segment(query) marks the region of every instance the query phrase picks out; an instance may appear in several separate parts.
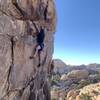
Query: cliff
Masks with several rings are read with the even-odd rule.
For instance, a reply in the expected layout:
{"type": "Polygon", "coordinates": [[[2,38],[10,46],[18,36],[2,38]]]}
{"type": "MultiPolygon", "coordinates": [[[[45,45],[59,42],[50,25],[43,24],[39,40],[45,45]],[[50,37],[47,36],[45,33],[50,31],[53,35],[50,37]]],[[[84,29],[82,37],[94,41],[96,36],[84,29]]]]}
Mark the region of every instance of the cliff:
{"type": "Polygon", "coordinates": [[[53,50],[54,35],[56,24],[56,15],[54,1],[52,0],[0,0],[0,77],[0,100],[50,100],[50,87],[48,75],[50,74],[50,67],[52,58],[53,50]],[[35,25],[40,29],[40,25],[41,26],[45,27],[45,34],[44,47],[41,58],[41,64],[38,55],[35,58],[31,58],[34,54],[36,47],[37,43],[36,38],[37,40],[37,33],[35,25]],[[47,8],[45,12],[45,9],[42,8],[47,8]],[[46,20],[45,16],[46,17],[48,18],[46,20]],[[37,65],[40,63],[40,65],[40,66],[37,65]]]}

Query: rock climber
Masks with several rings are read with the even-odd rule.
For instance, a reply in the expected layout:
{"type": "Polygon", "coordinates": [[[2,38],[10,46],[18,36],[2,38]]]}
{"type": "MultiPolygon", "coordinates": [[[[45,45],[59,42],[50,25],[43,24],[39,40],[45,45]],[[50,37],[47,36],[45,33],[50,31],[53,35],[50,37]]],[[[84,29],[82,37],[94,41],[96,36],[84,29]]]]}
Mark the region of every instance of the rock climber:
{"type": "Polygon", "coordinates": [[[35,58],[38,54],[39,61],[39,65],[37,66],[40,66],[41,60],[42,50],[43,52],[44,47],[44,43],[45,35],[45,31],[44,26],[40,26],[39,28],[35,25],[37,24],[33,22],[33,24],[35,27],[37,34],[37,46],[36,44],[34,55],[30,57],[30,59],[35,58]]]}
{"type": "MultiPolygon", "coordinates": [[[[42,56],[41,58],[42,54],[42,52],[44,48],[44,44],[45,34],[45,29],[44,25],[40,25],[40,27],[37,26],[36,23],[32,22],[36,30],[37,36],[36,34],[37,38],[37,44],[35,48],[35,52],[33,56],[34,57],[29,57],[31,58],[35,58],[38,54],[39,61],[39,65],[37,66],[40,66],[41,62],[42,58],[41,60],[42,56]]],[[[38,7],[40,7],[39,12],[40,17],[41,15],[41,19],[42,17],[44,21],[47,22],[48,22],[47,14],[48,10],[48,0],[47,3],[41,2],[40,6],[38,7]]],[[[44,24],[45,24],[45,23],[44,22],[44,24]]]]}
{"type": "Polygon", "coordinates": [[[34,56],[35,58],[38,52],[40,56],[40,52],[43,50],[44,46],[44,42],[45,34],[43,26],[42,27],[41,25],[40,30],[37,35],[37,44],[34,56]]]}

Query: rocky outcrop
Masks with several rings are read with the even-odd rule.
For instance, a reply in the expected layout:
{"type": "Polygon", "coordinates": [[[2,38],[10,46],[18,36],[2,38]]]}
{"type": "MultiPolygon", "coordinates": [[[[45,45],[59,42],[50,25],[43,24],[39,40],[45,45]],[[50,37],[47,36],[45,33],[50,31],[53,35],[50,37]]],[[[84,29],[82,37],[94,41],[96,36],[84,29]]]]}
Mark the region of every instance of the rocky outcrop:
{"type": "Polygon", "coordinates": [[[78,79],[87,78],[89,74],[90,73],[86,70],[74,70],[70,72],[67,74],[68,79],[69,78],[78,79]]]}
{"type": "Polygon", "coordinates": [[[69,68],[69,66],[67,66],[62,60],[58,59],[54,59],[53,61],[54,69],[53,70],[55,74],[59,73],[60,74],[65,74],[63,73],[68,72],[69,68]]]}
{"type": "Polygon", "coordinates": [[[79,90],[73,90],[69,91],[69,93],[67,95],[67,100],[100,100],[100,83],[96,83],[98,84],[93,84],[86,86],[83,88],[79,90]],[[77,93],[77,91],[78,91],[78,92],[77,93]]]}
{"type": "Polygon", "coordinates": [[[56,24],[56,15],[55,8],[53,0],[0,0],[0,77],[0,100],[50,100],[49,85],[48,74],[50,69],[49,66],[50,66],[53,52],[53,47],[54,35],[56,24]],[[37,55],[35,58],[31,59],[29,58],[34,55],[35,48],[37,44],[36,40],[37,36],[38,33],[37,33],[35,25],[40,29],[41,25],[46,29],[45,35],[44,48],[42,55],[40,58],[42,62],[39,62],[39,58],[37,55]],[[40,66],[37,65],[40,63],[40,66]]]}
{"type": "Polygon", "coordinates": [[[60,79],[61,80],[67,80],[68,79],[67,74],[63,74],[60,79]]]}

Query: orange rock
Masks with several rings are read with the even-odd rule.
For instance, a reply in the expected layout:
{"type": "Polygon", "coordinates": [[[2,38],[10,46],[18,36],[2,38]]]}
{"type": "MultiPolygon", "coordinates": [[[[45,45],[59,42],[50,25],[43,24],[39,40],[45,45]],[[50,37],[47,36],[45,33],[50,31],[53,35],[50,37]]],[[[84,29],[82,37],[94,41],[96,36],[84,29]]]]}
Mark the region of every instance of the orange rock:
{"type": "Polygon", "coordinates": [[[80,95],[78,95],[77,97],[76,95],[76,100],[81,100],[80,95]]]}
{"type": "Polygon", "coordinates": [[[96,100],[100,100],[100,95],[98,95],[96,100]]]}
{"type": "Polygon", "coordinates": [[[67,95],[67,99],[71,98],[70,97],[74,99],[76,98],[76,97],[79,93],[79,91],[77,90],[70,90],[67,95]]]}

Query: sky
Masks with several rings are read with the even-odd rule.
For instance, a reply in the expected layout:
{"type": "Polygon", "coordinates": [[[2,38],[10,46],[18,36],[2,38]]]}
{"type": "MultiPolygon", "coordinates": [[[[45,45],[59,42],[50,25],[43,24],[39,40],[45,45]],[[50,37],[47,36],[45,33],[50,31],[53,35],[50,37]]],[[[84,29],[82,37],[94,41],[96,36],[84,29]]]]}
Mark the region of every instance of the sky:
{"type": "Polygon", "coordinates": [[[62,60],[67,64],[76,65],[94,63],[100,63],[100,0],[55,0],[56,7],[58,20],[57,23],[57,27],[55,35],[54,52],[53,58],[58,58],[62,60]]]}

